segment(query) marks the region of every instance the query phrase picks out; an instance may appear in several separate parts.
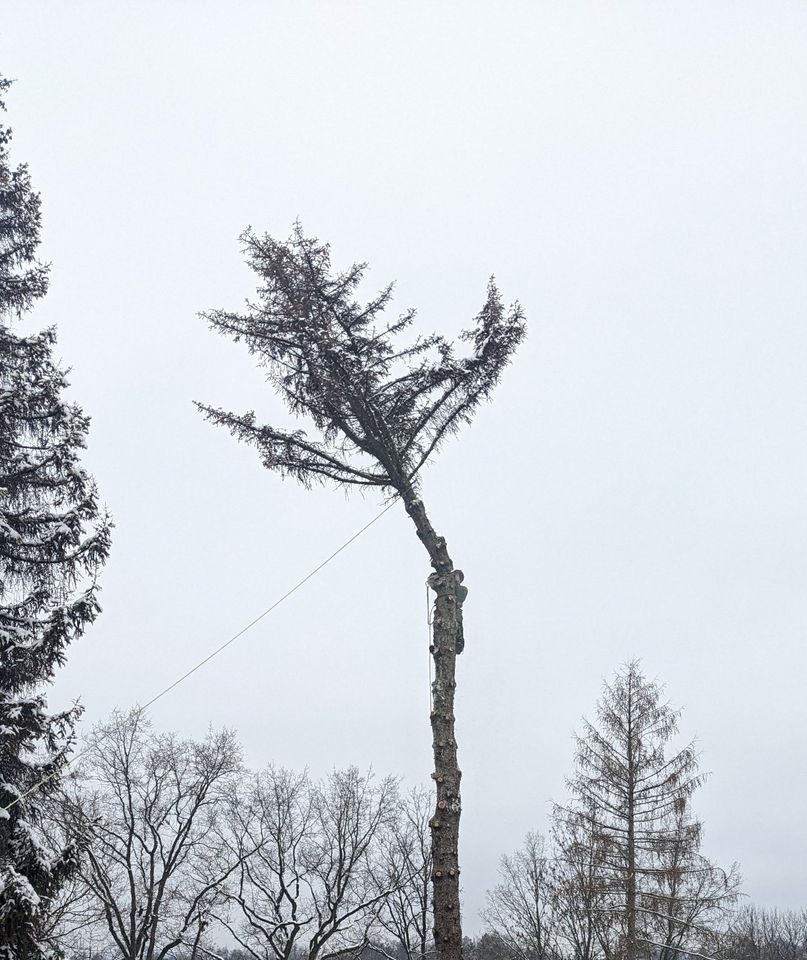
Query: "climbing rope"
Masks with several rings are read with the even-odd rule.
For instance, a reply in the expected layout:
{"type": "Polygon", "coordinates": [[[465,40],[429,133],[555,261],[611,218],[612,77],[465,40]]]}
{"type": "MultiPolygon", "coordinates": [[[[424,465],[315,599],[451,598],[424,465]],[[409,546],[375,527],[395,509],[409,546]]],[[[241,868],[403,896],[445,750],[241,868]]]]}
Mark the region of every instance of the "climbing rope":
{"type": "Polygon", "coordinates": [[[433,664],[431,652],[432,636],[432,628],[431,607],[428,582],[426,585],[426,613],[427,633],[428,681],[428,696],[430,715],[433,711],[433,664]]]}

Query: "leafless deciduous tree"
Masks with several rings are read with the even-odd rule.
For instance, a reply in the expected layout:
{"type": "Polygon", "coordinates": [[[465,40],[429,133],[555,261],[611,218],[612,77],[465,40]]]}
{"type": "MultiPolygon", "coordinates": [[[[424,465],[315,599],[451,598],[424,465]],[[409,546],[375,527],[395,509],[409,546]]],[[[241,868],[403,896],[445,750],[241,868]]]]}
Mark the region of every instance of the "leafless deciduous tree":
{"type": "Polygon", "coordinates": [[[499,869],[499,883],[488,893],[487,905],[481,914],[488,928],[506,944],[509,955],[517,960],[548,960],[555,955],[555,940],[551,862],[548,858],[544,837],[530,832],[521,848],[513,854],[501,857],[499,869]]]}
{"type": "Polygon", "coordinates": [[[435,570],[428,581],[436,595],[431,649],[435,666],[432,717],[436,809],[432,819],[434,934],[440,960],[459,960],[462,952],[459,887],[458,841],[461,806],[454,709],[456,655],[464,647],[462,604],[467,593],[443,538],[434,530],[419,494],[418,472],[446,438],[471,418],[481,402],[488,398],[525,332],[520,306],[506,310],[492,280],[483,306],[472,327],[461,335],[470,350],[460,357],[451,343],[437,334],[405,340],[414,320],[414,310],[387,321],[383,315],[393,296],[389,285],[365,306],[358,303],[355,294],[367,265],[357,263],[341,274],[332,271],[329,248],[304,234],[298,224],[287,242],[248,232],[242,238],[248,261],[259,278],[258,298],[240,314],[217,310],[206,315],[213,328],[246,344],[293,415],[307,419],[315,429],[315,436],[258,424],[253,413],[237,414],[205,406],[201,408],[210,419],[257,448],[265,466],[306,483],[332,481],[341,486],[375,487],[400,497],[435,570]]]}
{"type": "Polygon", "coordinates": [[[432,932],[430,893],[432,878],[432,863],[429,824],[432,798],[423,788],[414,788],[398,805],[397,812],[382,841],[379,860],[380,883],[391,891],[379,912],[378,923],[382,938],[390,938],[394,947],[396,960],[429,960],[435,953],[432,932]]]}
{"type": "Polygon", "coordinates": [[[102,929],[109,949],[126,960],[162,960],[182,944],[198,945],[220,886],[235,866],[215,848],[217,809],[229,779],[240,769],[240,749],[230,732],[212,733],[202,742],[183,740],[173,734],[154,734],[141,713],[115,714],[109,723],[94,729],[73,783],[65,788],[64,813],[67,828],[83,831],[90,839],[81,875],[102,916],[102,929]]]}
{"type": "Polygon", "coordinates": [[[748,905],[735,917],[724,938],[721,951],[723,957],[735,960],[807,960],[807,909],[797,910],[767,910],[748,905]]]}
{"type": "Polygon", "coordinates": [[[223,890],[226,910],[218,908],[215,915],[253,960],[290,960],[294,957],[322,960],[342,954],[356,954],[366,947],[389,889],[379,882],[378,856],[382,837],[396,814],[397,783],[390,778],[379,781],[352,768],[334,772],[319,784],[305,775],[271,767],[241,782],[229,797],[227,819],[217,830],[228,849],[227,859],[239,865],[223,890]]]}

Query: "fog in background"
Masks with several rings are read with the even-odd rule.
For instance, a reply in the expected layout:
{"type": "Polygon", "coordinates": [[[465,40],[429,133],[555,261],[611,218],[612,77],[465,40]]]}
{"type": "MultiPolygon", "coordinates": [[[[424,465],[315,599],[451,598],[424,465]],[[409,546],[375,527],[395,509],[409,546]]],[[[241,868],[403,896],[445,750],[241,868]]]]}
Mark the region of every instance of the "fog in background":
{"type": "MultiPolygon", "coordinates": [[[[197,311],[238,305],[255,290],[236,238],[248,224],[284,238],[298,216],[307,231],[331,242],[336,265],[369,259],[368,293],[397,277],[396,307],[418,306],[421,329],[453,335],[480,309],[489,275],[526,309],[530,335],[492,401],[423,474],[424,500],[471,589],[465,609],[466,651],[459,662],[458,727],[464,794],[462,864],[469,932],[500,855],[548,823],[549,800],[563,798],[575,724],[593,709],[603,677],[634,656],[683,708],[682,733],[698,736],[710,780],[696,799],[711,857],[741,863],[747,893],[762,904],[801,907],[807,899],[805,798],[807,481],[807,271],[807,6],[796,2],[616,3],[88,2],[6,3],[0,33],[2,72],[18,80],[7,96],[15,161],[27,161],[44,207],[43,257],[53,262],[51,292],[25,323],[28,330],[55,322],[73,393],[93,419],[87,462],[115,519],[113,554],[103,577],[103,616],[74,648],[50,698],[54,707],[82,697],[86,725],[152,695],[253,618],[381,509],[381,498],[301,488],[263,470],[255,453],[201,420],[193,399],[285,423],[285,414],[244,349],[210,333],[197,311]]],[[[426,783],[431,769],[425,603],[426,555],[398,505],[304,588],[152,710],[156,725],[199,737],[210,724],[237,728],[251,764],[273,761],[319,773],[349,762],[426,783]]]]}

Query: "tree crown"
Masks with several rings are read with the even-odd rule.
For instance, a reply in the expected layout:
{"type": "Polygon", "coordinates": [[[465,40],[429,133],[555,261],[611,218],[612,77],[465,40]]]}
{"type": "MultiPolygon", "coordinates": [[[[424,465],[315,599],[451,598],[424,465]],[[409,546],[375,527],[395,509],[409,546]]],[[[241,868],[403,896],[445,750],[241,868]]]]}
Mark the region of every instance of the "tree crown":
{"type": "Polygon", "coordinates": [[[485,303],[471,326],[458,338],[471,349],[461,357],[453,344],[437,334],[406,339],[416,316],[411,308],[390,321],[384,317],[394,289],[391,283],[366,304],[359,303],[356,292],[368,265],[361,262],[342,272],[333,271],[329,246],[305,234],[297,222],[288,241],[280,241],[248,231],[241,237],[249,264],[260,278],[256,302],[248,302],[243,314],[219,310],[203,314],[215,330],[245,342],[294,416],[309,418],[319,435],[312,439],[303,430],[285,431],[257,424],[254,412],[239,415],[199,404],[208,417],[259,449],[265,465],[308,484],[329,479],[345,485],[374,486],[398,489],[409,483],[440,444],[472,416],[479,404],[488,397],[525,332],[522,310],[517,303],[506,310],[493,280],[489,282],[485,303]]]}

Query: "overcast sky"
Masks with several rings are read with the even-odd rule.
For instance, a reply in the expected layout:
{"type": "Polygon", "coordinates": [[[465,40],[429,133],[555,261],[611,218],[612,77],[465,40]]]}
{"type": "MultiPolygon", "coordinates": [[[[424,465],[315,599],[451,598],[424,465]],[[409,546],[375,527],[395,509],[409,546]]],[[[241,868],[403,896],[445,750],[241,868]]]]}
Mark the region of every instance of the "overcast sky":
{"type": "MultiPolygon", "coordinates": [[[[802,906],[807,901],[806,822],[807,422],[807,6],[802,2],[346,2],[7,2],[3,8],[0,69],[18,81],[7,96],[16,160],[27,160],[44,208],[43,255],[53,263],[51,291],[26,328],[55,323],[73,394],[94,420],[86,459],[116,522],[113,553],[103,577],[103,616],[74,649],[50,699],[54,706],[80,694],[89,723],[152,695],[251,619],[380,510],[380,499],[304,490],[261,469],[257,455],[199,418],[194,399],[279,420],[279,405],[244,349],[209,332],[197,311],[239,305],[255,288],[236,239],[247,224],[285,237],[294,219],[331,244],[336,264],[370,260],[369,291],[398,278],[396,308],[418,306],[421,327],[452,335],[480,309],[489,274],[526,310],[530,334],[491,403],[423,474],[423,499],[467,579],[466,650],[459,662],[458,731],[464,791],[462,858],[468,929],[473,930],[499,856],[548,822],[549,800],[563,798],[575,724],[594,707],[602,678],[636,656],[683,709],[682,732],[698,737],[710,779],[696,799],[710,855],[740,862],[748,896],[767,905],[802,906]]],[[[199,737],[210,723],[237,728],[251,763],[278,762],[316,772],[351,762],[425,783],[431,770],[424,587],[428,561],[404,513],[396,506],[303,590],[152,710],[155,724],[199,737]]]]}

